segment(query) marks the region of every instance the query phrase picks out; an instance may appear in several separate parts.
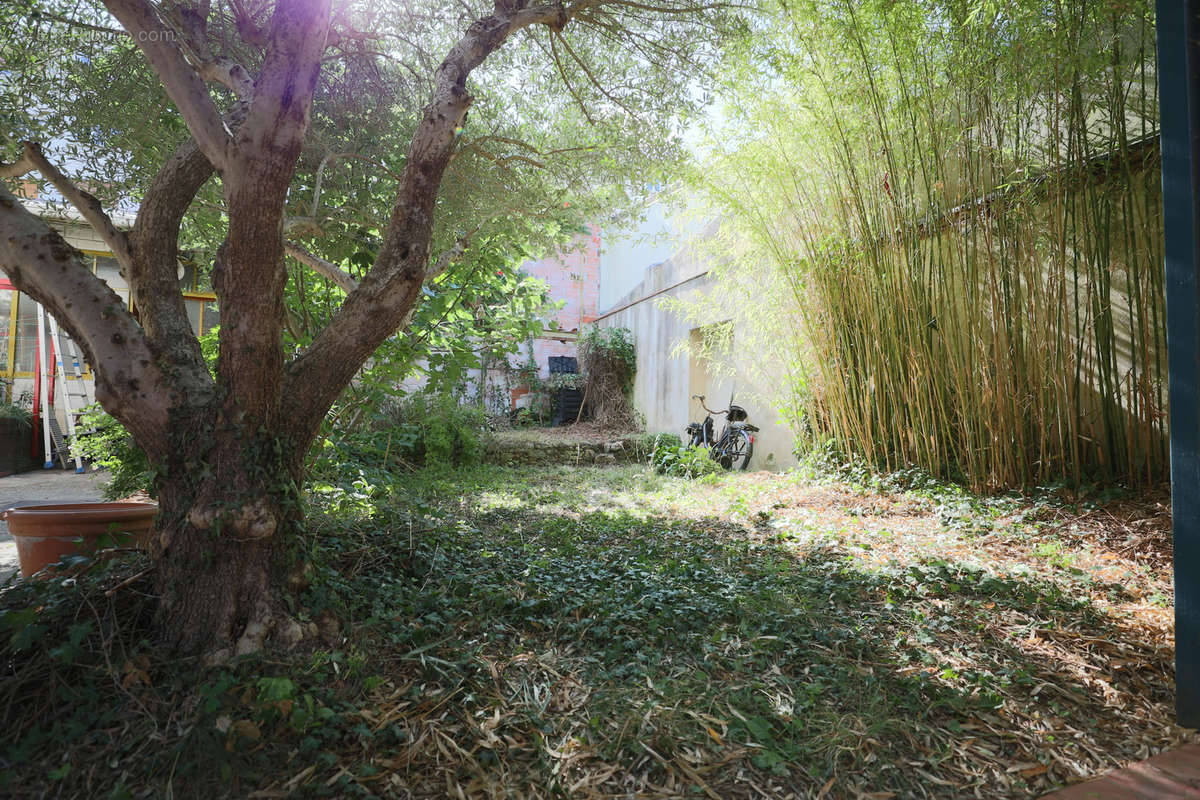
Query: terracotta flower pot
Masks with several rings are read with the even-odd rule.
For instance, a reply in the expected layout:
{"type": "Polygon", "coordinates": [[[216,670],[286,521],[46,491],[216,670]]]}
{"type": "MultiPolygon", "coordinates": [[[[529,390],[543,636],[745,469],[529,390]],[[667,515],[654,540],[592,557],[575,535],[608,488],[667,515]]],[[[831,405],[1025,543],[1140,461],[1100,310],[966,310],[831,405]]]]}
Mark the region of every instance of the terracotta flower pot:
{"type": "Polygon", "coordinates": [[[143,548],[148,544],[158,506],[152,503],[115,502],[111,503],[67,503],[9,508],[0,514],[0,519],[5,519],[17,545],[21,576],[29,577],[71,553],[93,551],[102,535],[111,534],[118,543],[143,548]]]}

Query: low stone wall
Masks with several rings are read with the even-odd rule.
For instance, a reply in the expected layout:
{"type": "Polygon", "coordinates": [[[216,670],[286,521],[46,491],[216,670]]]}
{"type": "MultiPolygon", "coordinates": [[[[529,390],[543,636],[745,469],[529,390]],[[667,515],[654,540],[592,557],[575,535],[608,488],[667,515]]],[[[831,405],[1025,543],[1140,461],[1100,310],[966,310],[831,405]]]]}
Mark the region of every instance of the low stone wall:
{"type": "Polygon", "coordinates": [[[622,463],[646,462],[649,455],[643,436],[631,436],[604,443],[568,442],[497,438],[487,444],[484,450],[484,460],[489,463],[511,466],[532,465],[606,465],[622,463]]]}

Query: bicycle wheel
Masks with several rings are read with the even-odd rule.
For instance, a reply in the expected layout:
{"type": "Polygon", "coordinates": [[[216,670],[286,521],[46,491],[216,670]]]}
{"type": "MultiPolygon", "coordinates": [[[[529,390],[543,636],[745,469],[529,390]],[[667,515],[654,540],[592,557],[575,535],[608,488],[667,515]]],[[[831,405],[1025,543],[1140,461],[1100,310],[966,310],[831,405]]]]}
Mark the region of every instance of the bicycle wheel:
{"type": "Polygon", "coordinates": [[[718,460],[722,467],[728,470],[736,469],[743,470],[747,469],[753,450],[753,442],[748,432],[740,430],[730,433],[723,443],[718,460]]]}

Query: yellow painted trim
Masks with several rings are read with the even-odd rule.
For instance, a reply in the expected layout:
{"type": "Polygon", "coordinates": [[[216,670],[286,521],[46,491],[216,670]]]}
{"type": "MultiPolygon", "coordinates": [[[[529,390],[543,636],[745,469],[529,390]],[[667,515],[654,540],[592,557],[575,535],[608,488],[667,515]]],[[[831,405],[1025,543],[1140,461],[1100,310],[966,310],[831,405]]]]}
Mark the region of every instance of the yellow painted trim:
{"type": "Polygon", "coordinates": [[[17,324],[19,317],[20,303],[23,296],[33,302],[32,298],[22,294],[19,290],[15,290],[13,302],[10,306],[10,347],[9,374],[10,378],[34,378],[36,373],[32,371],[15,371],[15,351],[17,324]]]}
{"type": "MultiPolygon", "coordinates": [[[[32,371],[15,371],[15,349],[17,322],[19,315],[20,300],[22,296],[31,301],[37,303],[30,296],[24,295],[18,290],[14,290],[14,304],[10,306],[9,363],[8,371],[2,374],[9,378],[34,378],[37,374],[32,371]]],[[[93,380],[94,376],[89,364],[85,359],[82,363],[82,371],[81,380],[93,380]]],[[[75,380],[74,375],[68,375],[66,380],[75,380]]],[[[57,374],[56,366],[51,365],[50,368],[57,374]]],[[[65,359],[64,360],[64,373],[66,368],[65,359]]]]}
{"type": "MultiPolygon", "coordinates": [[[[207,292],[191,291],[193,292],[183,292],[184,299],[208,301],[215,301],[217,298],[215,293],[207,292]]],[[[199,321],[199,330],[195,332],[198,337],[203,334],[205,328],[204,324],[205,308],[206,303],[202,302],[200,306],[199,321]]]]}

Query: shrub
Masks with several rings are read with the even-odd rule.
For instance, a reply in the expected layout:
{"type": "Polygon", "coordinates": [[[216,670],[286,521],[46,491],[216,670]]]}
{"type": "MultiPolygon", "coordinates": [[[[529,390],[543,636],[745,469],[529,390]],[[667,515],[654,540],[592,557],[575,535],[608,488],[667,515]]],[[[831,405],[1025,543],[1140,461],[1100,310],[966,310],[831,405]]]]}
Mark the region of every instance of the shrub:
{"type": "Polygon", "coordinates": [[[662,434],[657,437],[651,457],[651,463],[659,474],[688,478],[694,478],[722,471],[718,463],[711,458],[707,449],[702,447],[683,446],[679,436],[672,434],[662,434]]]}
{"type": "Polygon", "coordinates": [[[479,464],[483,453],[483,435],[486,428],[486,414],[478,405],[463,405],[451,394],[416,394],[390,406],[384,412],[389,424],[410,435],[405,437],[407,454],[427,467],[459,467],[479,464]]]}
{"type": "Polygon", "coordinates": [[[667,446],[678,446],[682,443],[680,437],[675,434],[663,434],[643,433],[624,438],[625,446],[630,449],[636,459],[642,461],[648,461],[652,463],[653,454],[660,445],[667,446]]]}
{"type": "Polygon", "coordinates": [[[646,434],[641,441],[646,445],[646,449],[650,456],[652,465],[657,466],[657,462],[654,455],[661,450],[672,449],[679,449],[682,445],[682,439],[678,434],[668,433],[661,433],[659,434],[646,434]]]}
{"type": "Polygon", "coordinates": [[[143,491],[153,495],[154,472],[145,454],[118,420],[105,412],[96,404],[85,409],[78,426],[80,433],[76,436],[72,448],[72,455],[78,455],[94,465],[108,469],[112,477],[102,490],[105,499],[112,500],[143,491]]]}
{"type": "Polygon", "coordinates": [[[15,420],[29,428],[32,424],[32,414],[28,409],[20,405],[8,403],[0,403],[0,418],[11,419],[15,420]]]}
{"type": "Polygon", "coordinates": [[[566,389],[582,390],[585,386],[585,380],[584,376],[578,373],[560,373],[551,375],[544,382],[545,389],[553,395],[560,391],[566,389]]]}
{"type": "Polygon", "coordinates": [[[583,373],[586,378],[587,399],[592,418],[605,427],[617,429],[629,429],[635,426],[636,418],[630,397],[636,372],[636,352],[629,329],[619,327],[602,329],[594,326],[580,339],[579,350],[583,373]]]}

